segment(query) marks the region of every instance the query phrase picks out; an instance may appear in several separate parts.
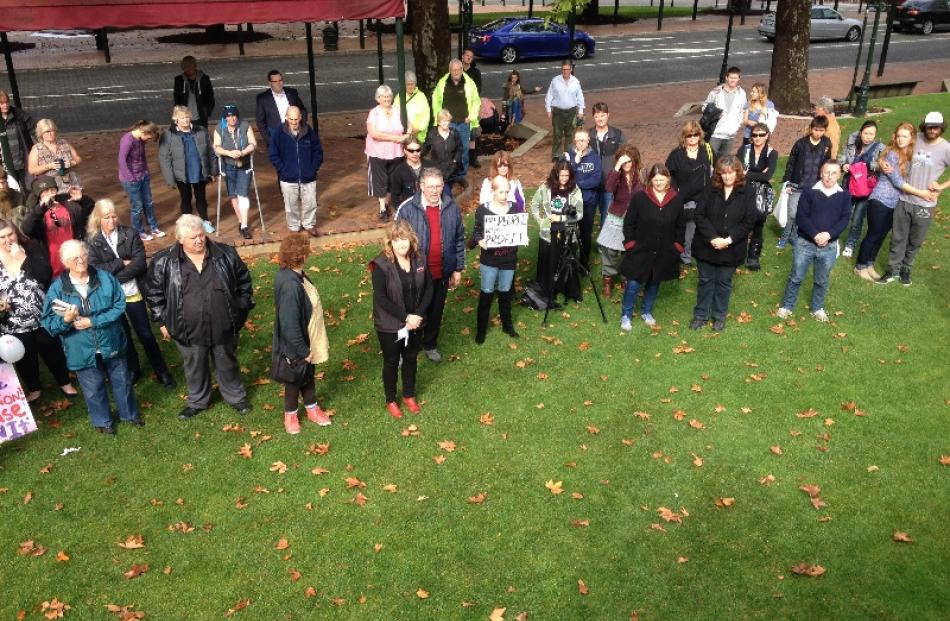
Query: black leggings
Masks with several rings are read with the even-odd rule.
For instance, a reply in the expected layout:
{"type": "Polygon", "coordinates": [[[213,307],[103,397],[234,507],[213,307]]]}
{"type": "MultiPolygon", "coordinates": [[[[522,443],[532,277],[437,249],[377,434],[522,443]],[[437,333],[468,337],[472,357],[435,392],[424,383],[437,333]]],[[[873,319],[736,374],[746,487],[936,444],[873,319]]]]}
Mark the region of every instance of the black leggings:
{"type": "Polygon", "coordinates": [[[308,381],[301,386],[284,383],[285,393],[284,400],[285,404],[284,408],[285,412],[295,412],[298,408],[298,402],[301,395],[305,406],[312,405],[317,403],[315,388],[315,380],[311,373],[308,381]]]}
{"type": "Polygon", "coordinates": [[[23,358],[14,365],[23,385],[24,390],[28,393],[41,389],[41,384],[38,360],[38,356],[42,357],[58,385],[62,386],[70,383],[65,356],[59,340],[55,339],[42,327],[29,332],[14,334],[23,343],[25,352],[23,358]]]}
{"type": "Polygon", "coordinates": [[[401,357],[402,363],[403,397],[415,397],[415,384],[417,365],[417,358],[420,347],[418,337],[413,330],[409,334],[408,343],[396,340],[398,334],[378,331],[377,332],[383,355],[382,379],[387,403],[396,401],[396,385],[401,357]]]}

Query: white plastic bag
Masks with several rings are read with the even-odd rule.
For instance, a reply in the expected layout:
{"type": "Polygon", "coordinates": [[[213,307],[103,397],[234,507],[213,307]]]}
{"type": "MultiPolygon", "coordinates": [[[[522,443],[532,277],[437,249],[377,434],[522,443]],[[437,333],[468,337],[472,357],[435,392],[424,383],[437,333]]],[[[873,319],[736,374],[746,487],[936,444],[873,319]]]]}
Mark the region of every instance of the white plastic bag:
{"type": "Polygon", "coordinates": [[[773,212],[780,227],[785,227],[788,219],[788,201],[789,195],[786,190],[787,188],[787,182],[782,184],[776,205],[773,212]]]}

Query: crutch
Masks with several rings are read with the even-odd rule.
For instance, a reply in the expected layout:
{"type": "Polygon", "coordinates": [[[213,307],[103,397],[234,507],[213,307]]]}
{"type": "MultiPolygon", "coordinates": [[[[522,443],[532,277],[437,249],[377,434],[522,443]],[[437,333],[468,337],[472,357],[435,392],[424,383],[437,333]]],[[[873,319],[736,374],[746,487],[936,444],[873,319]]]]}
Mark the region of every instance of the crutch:
{"type": "Polygon", "coordinates": [[[256,173],[254,167],[254,155],[252,152],[249,156],[249,174],[251,175],[257,204],[261,223],[261,230],[262,234],[266,232],[265,228],[263,215],[256,178],[256,173]]]}
{"type": "Polygon", "coordinates": [[[218,170],[217,193],[216,223],[215,236],[220,237],[221,198],[223,170],[221,155],[217,157],[218,164],[218,170]]]}

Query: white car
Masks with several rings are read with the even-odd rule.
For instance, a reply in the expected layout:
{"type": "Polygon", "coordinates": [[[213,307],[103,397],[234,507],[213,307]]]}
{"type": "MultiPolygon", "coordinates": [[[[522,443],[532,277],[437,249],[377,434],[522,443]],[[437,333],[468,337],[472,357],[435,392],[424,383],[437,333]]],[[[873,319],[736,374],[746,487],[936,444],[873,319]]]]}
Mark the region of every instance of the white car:
{"type": "MultiPolygon", "coordinates": [[[[859,41],[861,35],[862,22],[855,19],[845,17],[833,9],[822,6],[811,7],[810,40],[831,39],[841,39],[851,42],[859,41]]],[[[765,15],[760,22],[758,28],[758,33],[770,41],[774,41],[775,35],[775,24],[776,14],[772,12],[765,15]]]]}

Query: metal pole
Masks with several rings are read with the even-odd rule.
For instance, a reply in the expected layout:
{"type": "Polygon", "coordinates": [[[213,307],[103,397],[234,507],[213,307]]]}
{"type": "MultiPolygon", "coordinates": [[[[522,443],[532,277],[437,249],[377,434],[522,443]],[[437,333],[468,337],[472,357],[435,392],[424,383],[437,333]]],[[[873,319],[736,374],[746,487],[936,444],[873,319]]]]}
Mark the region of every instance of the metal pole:
{"type": "Polygon", "coordinates": [[[894,14],[896,9],[896,2],[889,2],[887,23],[884,40],[882,44],[877,75],[879,77],[883,76],[887,55],[889,48],[890,39],[893,27],[894,14]]]}
{"type": "Polygon", "coordinates": [[[308,22],[305,24],[307,44],[307,52],[311,110],[311,126],[318,132],[318,122],[315,75],[312,28],[312,24],[308,22]]]}
{"type": "Polygon", "coordinates": [[[240,57],[245,55],[244,39],[243,32],[243,24],[238,23],[237,28],[237,32],[239,52],[240,57]]]}
{"type": "Polygon", "coordinates": [[[619,0],[615,0],[613,16],[613,25],[616,25],[618,20],[619,12],[619,0]]]}
{"type": "Polygon", "coordinates": [[[730,1],[729,7],[729,17],[725,45],[724,54],[719,77],[719,83],[721,84],[725,82],[729,53],[733,28],[734,12],[730,1]]]}
{"type": "Polygon", "coordinates": [[[693,6],[692,17],[692,21],[696,21],[697,17],[698,9],[698,4],[699,0],[694,0],[693,6]]]}
{"type": "Polygon", "coordinates": [[[834,0],[834,5],[833,9],[837,11],[839,7],[839,0],[834,0]]]}
{"type": "Polygon", "coordinates": [[[880,17],[880,4],[875,3],[875,18],[868,49],[867,62],[861,86],[858,93],[854,112],[855,116],[862,116],[866,115],[869,96],[870,77],[873,60],[873,54],[880,17]]]}
{"type": "Polygon", "coordinates": [[[852,106],[855,94],[855,88],[857,83],[857,79],[861,61],[861,54],[863,49],[867,26],[867,13],[865,12],[862,25],[861,38],[858,49],[855,64],[848,101],[848,111],[854,111],[852,106]]]}
{"type": "Polygon", "coordinates": [[[740,25],[745,26],[746,16],[749,0],[738,0],[742,2],[740,17],[740,25]]]}
{"type": "Polygon", "coordinates": [[[365,50],[365,22],[361,19],[359,22],[359,46],[361,50],[365,50]]]}
{"type": "Polygon", "coordinates": [[[108,35],[105,29],[101,30],[102,36],[102,41],[103,45],[104,57],[106,63],[111,63],[111,52],[108,39],[108,35]]]}
{"type": "Polygon", "coordinates": [[[458,6],[459,24],[458,51],[456,57],[461,57],[464,47],[464,25],[463,27],[464,19],[464,13],[463,0],[459,0],[458,6]]]}
{"type": "Polygon", "coordinates": [[[660,0],[660,3],[658,12],[657,31],[661,31],[662,29],[663,16],[665,0],[660,0]]]}
{"type": "Polygon", "coordinates": [[[0,32],[0,45],[2,45],[6,68],[10,84],[12,97],[17,108],[22,108],[20,97],[19,90],[13,63],[11,49],[8,38],[7,32],[0,32]]]}
{"type": "Polygon", "coordinates": [[[528,7],[528,17],[531,18],[533,17],[534,0],[529,0],[528,7]]]}
{"type": "Polygon", "coordinates": [[[378,80],[379,84],[384,84],[383,61],[382,28],[382,21],[377,18],[376,25],[377,53],[378,67],[378,80]]]}
{"type": "Polygon", "coordinates": [[[406,65],[405,60],[404,31],[402,18],[396,17],[396,51],[398,84],[400,104],[400,117],[403,127],[408,129],[407,108],[407,101],[405,85],[405,69],[406,65]]]}

